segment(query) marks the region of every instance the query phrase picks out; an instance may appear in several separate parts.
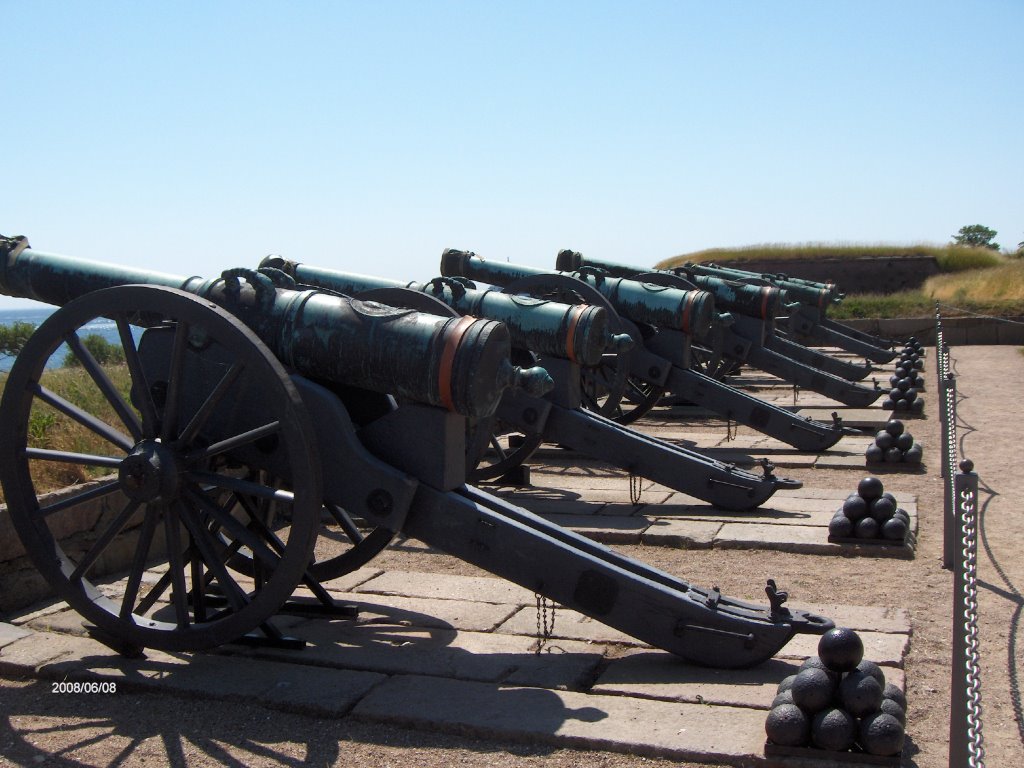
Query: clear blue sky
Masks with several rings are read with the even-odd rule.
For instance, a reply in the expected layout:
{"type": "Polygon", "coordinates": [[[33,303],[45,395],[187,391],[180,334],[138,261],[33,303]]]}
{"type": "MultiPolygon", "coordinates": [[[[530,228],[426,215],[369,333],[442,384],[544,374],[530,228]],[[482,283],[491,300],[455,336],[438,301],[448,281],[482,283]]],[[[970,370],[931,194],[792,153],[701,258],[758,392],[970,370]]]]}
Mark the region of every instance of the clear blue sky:
{"type": "MultiPolygon", "coordinates": [[[[0,80],[4,117],[0,124],[0,234],[26,234],[36,249],[206,276],[277,253],[293,259],[396,278],[424,280],[437,274],[440,252],[448,246],[474,250],[485,258],[552,267],[559,248],[644,264],[704,247],[811,241],[943,243],[963,224],[981,223],[998,230],[1003,246],[1024,240],[1024,63],[1020,51],[1024,6],[1020,0],[961,2],[443,2],[0,2],[4,44],[0,80]]],[[[0,296],[0,309],[20,304],[0,296]]]]}

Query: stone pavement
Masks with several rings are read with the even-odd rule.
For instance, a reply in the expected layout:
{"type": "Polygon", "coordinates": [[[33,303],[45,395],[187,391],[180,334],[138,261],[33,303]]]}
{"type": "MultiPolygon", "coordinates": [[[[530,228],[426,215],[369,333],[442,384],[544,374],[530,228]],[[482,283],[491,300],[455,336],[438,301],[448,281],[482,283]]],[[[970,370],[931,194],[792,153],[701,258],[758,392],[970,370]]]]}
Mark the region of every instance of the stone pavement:
{"type": "MultiPolygon", "coordinates": [[[[360,605],[359,619],[280,617],[274,620],[286,633],[309,643],[304,651],[231,645],[212,653],[181,654],[147,651],[143,659],[125,659],[85,633],[78,615],[58,604],[16,617],[0,627],[0,675],[30,675],[52,680],[117,682],[119,692],[138,690],[202,699],[245,700],[272,709],[436,729],[453,729],[478,735],[697,760],[744,764],[763,759],[763,721],[778,683],[816,650],[816,636],[797,636],[775,658],[753,670],[712,670],[690,666],[570,610],[557,609],[551,638],[538,642],[535,595],[494,578],[387,571],[367,567],[326,585],[338,601],[360,605]]],[[[898,608],[831,606],[799,606],[826,613],[839,623],[857,629],[865,643],[867,656],[883,665],[887,680],[903,687],[903,659],[910,645],[910,617],[898,608]]]]}

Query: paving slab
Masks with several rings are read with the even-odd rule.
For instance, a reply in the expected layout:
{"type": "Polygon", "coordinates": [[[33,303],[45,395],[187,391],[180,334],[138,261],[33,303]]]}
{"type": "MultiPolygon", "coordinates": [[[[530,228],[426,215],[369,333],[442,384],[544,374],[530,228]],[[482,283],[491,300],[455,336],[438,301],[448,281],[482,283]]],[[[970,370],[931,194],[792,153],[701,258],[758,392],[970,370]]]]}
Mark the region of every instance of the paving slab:
{"type": "Polygon", "coordinates": [[[16,675],[34,674],[43,667],[54,662],[67,659],[81,659],[93,657],[103,658],[111,656],[113,652],[109,647],[91,638],[45,632],[35,632],[28,636],[20,639],[0,649],[0,673],[12,673],[16,675]]]}
{"type": "Polygon", "coordinates": [[[651,522],[648,518],[641,516],[595,516],[559,515],[550,517],[554,522],[575,532],[601,542],[626,544],[640,543],[642,534],[651,526],[651,522]]]}
{"type": "Polygon", "coordinates": [[[769,709],[781,680],[798,671],[801,660],[773,659],[752,669],[732,670],[712,669],[685,664],[671,654],[660,651],[635,650],[611,661],[591,690],[595,693],[616,694],[673,701],[769,709]]]}
{"type": "Polygon", "coordinates": [[[534,593],[503,579],[445,574],[423,573],[389,570],[359,585],[354,591],[358,593],[384,594],[437,599],[453,599],[524,605],[534,603],[534,593]]]}
{"type": "Polygon", "coordinates": [[[0,649],[14,642],[23,638],[31,635],[34,631],[5,622],[0,622],[0,649]]]}
{"type": "Polygon", "coordinates": [[[656,518],[643,533],[641,540],[643,544],[686,548],[691,549],[711,549],[716,538],[723,524],[719,521],[709,520],[674,519],[656,518]]]}
{"type": "Polygon", "coordinates": [[[756,709],[646,700],[631,697],[591,695],[581,693],[500,686],[411,676],[395,676],[374,690],[356,706],[353,714],[360,719],[433,729],[455,729],[476,735],[680,759],[736,763],[763,759],[764,712],[756,709]]]}
{"type": "Polygon", "coordinates": [[[255,701],[271,707],[309,714],[344,715],[371,689],[385,680],[385,675],[359,671],[326,669],[216,654],[172,654],[147,649],[145,659],[124,658],[109,651],[107,656],[58,660],[42,666],[38,671],[42,677],[78,680],[112,680],[127,688],[164,690],[193,695],[205,699],[255,701]]]}
{"type": "MultiPolygon", "coordinates": [[[[552,637],[595,643],[608,644],[643,645],[638,640],[585,615],[558,605],[554,611],[552,637]]],[[[536,637],[538,620],[536,606],[529,606],[520,609],[494,631],[501,633],[522,635],[536,637]]]]}
{"type": "Polygon", "coordinates": [[[802,525],[782,525],[751,523],[727,523],[722,526],[713,543],[714,548],[731,549],[765,549],[816,554],[837,554],[840,550],[838,544],[832,544],[827,541],[827,529],[820,526],[802,525]]]}
{"type": "Polygon", "coordinates": [[[565,640],[548,645],[545,652],[536,654],[537,640],[534,636],[489,633],[459,632],[452,630],[382,624],[358,624],[340,621],[313,620],[295,628],[289,633],[306,641],[309,645],[300,653],[285,649],[233,646],[231,652],[237,655],[310,665],[392,674],[416,674],[476,681],[497,682],[514,679],[519,683],[547,687],[579,687],[583,681],[590,679],[603,658],[604,648],[598,645],[565,640]]]}
{"type": "Polygon", "coordinates": [[[850,628],[860,632],[892,633],[909,635],[911,631],[910,614],[906,609],[898,607],[876,606],[852,606],[841,604],[819,604],[809,605],[793,602],[792,607],[826,616],[834,620],[837,625],[850,628]]]}
{"type": "Polygon", "coordinates": [[[821,454],[814,464],[815,468],[824,469],[852,469],[873,474],[897,474],[918,475],[927,473],[927,466],[925,462],[917,465],[912,465],[904,463],[898,463],[868,464],[863,453],[856,455],[837,455],[821,454]]]}

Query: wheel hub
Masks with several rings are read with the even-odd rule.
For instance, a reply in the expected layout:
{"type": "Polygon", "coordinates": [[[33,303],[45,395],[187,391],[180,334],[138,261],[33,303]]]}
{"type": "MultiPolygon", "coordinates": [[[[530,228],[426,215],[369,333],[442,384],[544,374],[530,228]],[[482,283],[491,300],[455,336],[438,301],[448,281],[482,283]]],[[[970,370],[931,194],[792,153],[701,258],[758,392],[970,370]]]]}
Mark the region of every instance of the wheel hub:
{"type": "Polygon", "coordinates": [[[124,493],[131,499],[141,502],[151,502],[158,499],[169,500],[177,496],[180,488],[180,470],[175,452],[156,440],[144,440],[137,444],[121,463],[119,470],[119,482],[124,493]]]}

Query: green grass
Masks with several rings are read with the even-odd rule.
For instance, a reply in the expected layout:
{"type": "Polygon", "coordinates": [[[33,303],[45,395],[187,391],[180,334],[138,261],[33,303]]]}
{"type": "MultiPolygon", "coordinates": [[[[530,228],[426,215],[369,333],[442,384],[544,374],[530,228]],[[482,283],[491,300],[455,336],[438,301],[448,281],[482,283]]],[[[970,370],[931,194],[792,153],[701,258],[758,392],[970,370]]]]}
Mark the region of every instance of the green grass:
{"type": "MultiPolygon", "coordinates": [[[[111,444],[91,431],[37,399],[33,404],[28,421],[29,444],[34,447],[91,454],[113,455],[111,444]]],[[[40,383],[47,388],[109,424],[124,429],[118,416],[85,370],[79,366],[46,370],[40,383]]],[[[31,461],[30,470],[38,492],[54,490],[110,473],[109,469],[44,461],[31,461]]],[[[107,375],[126,398],[131,379],[126,364],[104,365],[107,375]]],[[[8,373],[0,373],[0,393],[6,385],[8,373]]],[[[1,488],[0,503],[4,500],[1,488]]]]}
{"type": "Polygon", "coordinates": [[[940,272],[952,272],[999,265],[1005,260],[995,251],[983,248],[970,248],[958,246],[912,245],[905,246],[881,244],[808,243],[804,244],[762,244],[730,249],[724,248],[709,249],[671,257],[656,264],[656,268],[669,268],[691,262],[746,260],[811,260],[828,258],[851,259],[912,257],[930,256],[937,260],[940,272]]]}

